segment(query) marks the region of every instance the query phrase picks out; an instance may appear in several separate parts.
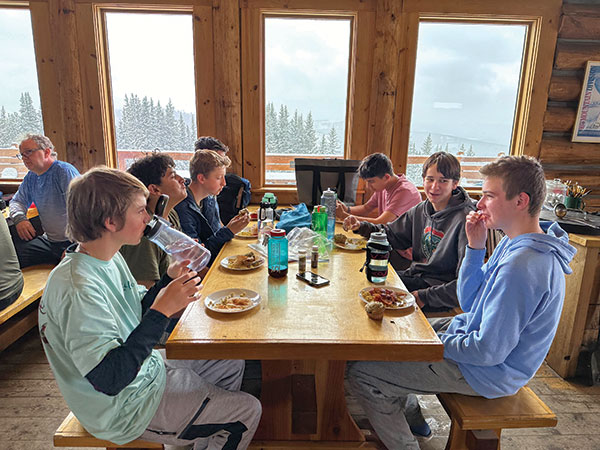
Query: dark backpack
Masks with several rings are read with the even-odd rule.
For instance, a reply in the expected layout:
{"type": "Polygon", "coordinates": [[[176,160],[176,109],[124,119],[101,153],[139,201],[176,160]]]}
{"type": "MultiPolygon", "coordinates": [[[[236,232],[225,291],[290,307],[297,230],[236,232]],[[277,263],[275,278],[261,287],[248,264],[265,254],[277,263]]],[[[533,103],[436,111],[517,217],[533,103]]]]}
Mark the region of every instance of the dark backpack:
{"type": "Polygon", "coordinates": [[[251,193],[251,185],[249,181],[235,174],[229,173],[225,175],[226,181],[226,185],[217,197],[220,213],[221,222],[226,225],[231,219],[237,215],[240,210],[244,208],[250,203],[251,193]]]}

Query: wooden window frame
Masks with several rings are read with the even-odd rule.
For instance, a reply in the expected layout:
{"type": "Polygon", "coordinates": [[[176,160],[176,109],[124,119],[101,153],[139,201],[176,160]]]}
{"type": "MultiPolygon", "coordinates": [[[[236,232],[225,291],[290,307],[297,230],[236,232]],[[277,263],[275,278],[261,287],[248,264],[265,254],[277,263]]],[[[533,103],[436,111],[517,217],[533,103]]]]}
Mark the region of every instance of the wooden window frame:
{"type": "MultiPolygon", "coordinates": [[[[539,157],[543,126],[543,118],[546,107],[562,2],[558,0],[533,0],[527,3],[515,0],[493,3],[470,0],[450,5],[442,0],[405,0],[403,6],[403,44],[408,49],[401,56],[398,84],[398,88],[403,92],[402,101],[398,102],[396,110],[391,156],[394,166],[405,172],[407,164],[415,73],[419,22],[449,22],[470,23],[517,24],[527,26],[510,148],[511,154],[539,157]]],[[[468,188],[468,192],[479,193],[481,188],[468,188]]]]}
{"type": "Polygon", "coordinates": [[[215,127],[214,88],[214,78],[212,70],[206,70],[204,61],[213,61],[213,51],[212,2],[205,0],[201,2],[182,1],[170,4],[160,4],[152,5],[123,2],[116,4],[110,3],[92,4],[92,11],[94,21],[95,41],[97,46],[98,64],[98,79],[102,117],[102,130],[105,152],[106,164],[111,167],[118,167],[118,161],[116,141],[116,130],[110,74],[110,64],[108,52],[108,38],[106,24],[106,13],[114,12],[154,14],[190,14],[192,20],[193,34],[193,50],[196,105],[196,124],[198,131],[202,130],[205,134],[214,133],[215,127]]]}
{"type": "Polygon", "coordinates": [[[366,155],[368,116],[370,93],[370,84],[372,55],[369,55],[369,42],[373,38],[375,21],[374,2],[327,0],[304,0],[294,3],[294,8],[283,0],[248,0],[242,8],[241,33],[242,55],[242,79],[243,173],[252,183],[253,201],[259,201],[264,192],[276,192],[280,203],[292,203],[298,200],[296,187],[271,184],[265,185],[265,79],[264,30],[265,19],[275,17],[295,18],[350,19],[351,23],[346,110],[346,121],[344,141],[344,157],[360,159],[366,155]]]}
{"type": "MultiPolygon", "coordinates": [[[[39,71],[39,65],[37,64],[38,56],[38,50],[36,46],[36,41],[34,33],[33,18],[33,13],[30,6],[30,3],[26,1],[12,1],[8,2],[4,1],[0,1],[0,10],[4,9],[23,10],[28,10],[32,21],[32,35],[34,47],[34,59],[36,62],[36,70],[38,86],[38,93],[40,97],[40,107],[44,129],[46,129],[46,117],[49,117],[43,112],[47,109],[43,106],[47,103],[47,99],[42,97],[41,78],[39,71]]],[[[13,187],[15,191],[23,180],[22,178],[1,178],[0,181],[1,191],[10,192],[13,187]]]]}

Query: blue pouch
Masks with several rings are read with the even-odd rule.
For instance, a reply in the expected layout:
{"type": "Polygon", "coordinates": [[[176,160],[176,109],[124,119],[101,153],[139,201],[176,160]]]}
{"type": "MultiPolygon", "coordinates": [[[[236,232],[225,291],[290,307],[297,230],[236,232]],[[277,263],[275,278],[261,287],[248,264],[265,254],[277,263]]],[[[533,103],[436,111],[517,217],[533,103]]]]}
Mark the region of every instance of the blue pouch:
{"type": "Polygon", "coordinates": [[[287,234],[295,227],[306,227],[310,228],[312,223],[311,219],[311,215],[308,210],[304,203],[300,203],[299,205],[295,206],[292,210],[288,211],[284,211],[281,216],[280,220],[277,225],[277,228],[285,230],[287,234]]]}

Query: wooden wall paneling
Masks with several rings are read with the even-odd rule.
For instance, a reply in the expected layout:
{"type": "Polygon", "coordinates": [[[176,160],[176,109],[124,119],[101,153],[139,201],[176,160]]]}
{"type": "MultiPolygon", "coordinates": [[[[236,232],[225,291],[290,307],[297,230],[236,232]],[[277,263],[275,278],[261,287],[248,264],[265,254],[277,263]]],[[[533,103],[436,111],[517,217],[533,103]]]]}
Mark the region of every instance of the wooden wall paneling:
{"type": "Polygon", "coordinates": [[[276,10],[286,10],[307,11],[314,12],[320,10],[332,12],[341,11],[339,12],[356,11],[375,11],[375,1],[355,0],[243,0],[243,6],[250,8],[259,8],[263,10],[275,9],[276,10]]]}
{"type": "Polygon", "coordinates": [[[600,151],[598,151],[598,144],[590,143],[572,143],[569,138],[555,137],[546,137],[541,144],[540,159],[543,164],[559,164],[564,165],[566,170],[568,165],[600,165],[600,151]]]}
{"type": "Polygon", "coordinates": [[[402,2],[391,0],[377,0],[376,23],[376,32],[373,50],[373,72],[371,90],[371,104],[369,118],[369,129],[367,153],[380,152],[390,156],[394,123],[394,119],[398,90],[398,66],[401,49],[400,45],[402,29],[401,25],[402,9],[402,2]]]}
{"type": "Polygon", "coordinates": [[[581,245],[571,239],[570,243],[578,250],[570,265],[574,272],[566,277],[566,293],[560,321],[556,334],[546,360],[550,366],[563,378],[574,376],[584,332],[589,306],[593,300],[591,296],[594,291],[594,276],[598,263],[599,249],[595,244],[591,246],[581,245]]]}
{"type": "Polygon", "coordinates": [[[561,38],[570,39],[583,39],[598,40],[600,36],[600,5],[563,4],[563,14],[559,31],[561,38]]]}
{"type": "Polygon", "coordinates": [[[582,86],[582,79],[575,76],[560,76],[552,76],[550,84],[548,100],[553,101],[578,101],[580,97],[582,86]]]}
{"type": "Polygon", "coordinates": [[[263,64],[263,51],[261,44],[263,31],[261,14],[259,8],[249,8],[243,7],[242,12],[241,28],[242,34],[242,56],[241,60],[242,74],[243,143],[243,175],[251,181],[254,191],[261,188],[264,184],[264,176],[262,169],[264,162],[264,156],[262,151],[264,136],[264,125],[261,118],[264,113],[264,96],[262,76],[263,64]]]}
{"type": "Polygon", "coordinates": [[[63,122],[63,110],[61,104],[61,94],[59,88],[58,73],[59,69],[50,27],[49,6],[47,2],[31,2],[29,7],[31,14],[34,46],[35,50],[38,80],[45,135],[49,137],[53,143],[58,154],[59,159],[66,160],[66,143],[63,122]]]}
{"type": "Polygon", "coordinates": [[[375,13],[371,11],[359,11],[356,17],[355,47],[354,74],[353,86],[349,90],[349,94],[353,100],[348,114],[352,116],[348,158],[361,159],[367,155],[369,114],[371,94],[371,80],[373,68],[373,55],[371,48],[375,35],[375,13]]]}
{"type": "Polygon", "coordinates": [[[229,156],[232,161],[231,171],[242,174],[242,121],[241,100],[240,29],[239,4],[238,0],[214,0],[213,5],[214,66],[215,94],[216,101],[215,110],[216,134],[230,149],[229,156]]]}
{"type": "Polygon", "coordinates": [[[570,42],[559,42],[556,48],[556,53],[554,67],[555,69],[564,70],[573,70],[584,69],[588,60],[600,60],[600,43],[590,42],[570,42]]]}
{"type": "MultiPolygon", "coordinates": [[[[193,9],[194,62],[195,71],[196,93],[196,117],[198,136],[217,136],[215,112],[215,88],[214,51],[212,6],[202,5],[195,5],[193,9]]],[[[238,151],[242,148],[238,146],[238,151]]]]}
{"type": "Polygon", "coordinates": [[[407,159],[410,134],[410,125],[411,121],[416,63],[419,22],[419,15],[416,13],[410,13],[404,12],[402,16],[403,23],[401,39],[401,52],[398,59],[398,84],[399,88],[395,111],[393,137],[391,153],[391,159],[398,173],[405,173],[407,168],[407,159]]]}
{"type": "Polygon", "coordinates": [[[98,54],[96,44],[96,27],[94,11],[91,3],[79,3],[74,6],[77,29],[77,36],[79,63],[81,78],[81,83],[83,107],[83,121],[88,147],[84,149],[87,153],[85,170],[97,165],[106,164],[110,161],[107,155],[104,140],[105,133],[104,128],[106,124],[103,118],[103,106],[101,98],[100,81],[98,67],[98,54]]]}
{"type": "Polygon", "coordinates": [[[94,163],[88,152],[89,144],[87,140],[83,119],[84,113],[82,87],[79,64],[79,55],[77,45],[77,34],[75,12],[75,5],[73,0],[48,0],[50,23],[51,39],[54,45],[58,71],[59,84],[53,88],[59,88],[61,104],[63,111],[63,123],[65,139],[65,159],[83,172],[94,163]]]}
{"type": "Polygon", "coordinates": [[[562,106],[549,106],[545,111],[543,125],[544,131],[551,132],[563,132],[568,133],[572,131],[576,117],[576,111],[574,107],[562,106]]]}

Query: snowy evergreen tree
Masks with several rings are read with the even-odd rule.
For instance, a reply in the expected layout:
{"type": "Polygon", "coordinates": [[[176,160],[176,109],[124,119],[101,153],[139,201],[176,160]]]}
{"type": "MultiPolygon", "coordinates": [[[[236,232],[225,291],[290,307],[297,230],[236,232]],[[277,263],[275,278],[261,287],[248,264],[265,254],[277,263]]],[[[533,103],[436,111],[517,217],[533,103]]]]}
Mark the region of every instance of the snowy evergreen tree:
{"type": "Polygon", "coordinates": [[[318,153],[321,154],[326,154],[328,150],[328,143],[325,135],[322,135],[318,153]]]}
{"type": "Polygon", "coordinates": [[[421,148],[421,153],[424,155],[430,155],[432,154],[433,146],[433,141],[430,134],[429,133],[421,148]]]}
{"type": "Polygon", "coordinates": [[[288,111],[287,106],[282,104],[280,107],[278,118],[278,125],[276,129],[276,152],[283,154],[290,153],[290,130],[289,115],[288,111]]]}
{"type": "Polygon", "coordinates": [[[410,142],[409,147],[409,155],[420,155],[420,151],[416,148],[416,144],[414,142],[410,142]]]}
{"type": "Polygon", "coordinates": [[[447,153],[449,153],[449,148],[448,143],[446,143],[444,151],[447,153]]]}
{"type": "Polygon", "coordinates": [[[265,145],[267,154],[275,153],[277,148],[277,126],[278,128],[277,115],[273,103],[269,102],[266,107],[265,114],[265,145]]]}
{"type": "Polygon", "coordinates": [[[469,148],[466,153],[467,156],[475,156],[475,153],[473,149],[473,146],[472,143],[469,147],[469,148]]]}
{"type": "Polygon", "coordinates": [[[464,143],[462,143],[457,154],[459,154],[464,155],[466,151],[466,147],[465,149],[464,143]]]}
{"type": "Polygon", "coordinates": [[[316,133],[314,128],[314,124],[311,111],[309,111],[306,121],[304,125],[304,133],[302,151],[303,154],[314,154],[317,150],[317,140],[316,133]]]}
{"type": "Polygon", "coordinates": [[[166,138],[164,146],[164,150],[174,150],[177,146],[177,139],[176,130],[177,130],[175,118],[175,109],[172,102],[170,98],[166,106],[165,110],[164,133],[166,138]]]}
{"type": "Polygon", "coordinates": [[[340,144],[338,138],[337,133],[334,127],[332,127],[329,132],[327,138],[327,153],[331,154],[335,154],[338,153],[340,144]]]}
{"type": "Polygon", "coordinates": [[[21,94],[20,99],[20,107],[19,111],[20,121],[20,132],[23,134],[42,134],[42,125],[41,116],[33,105],[33,101],[29,93],[26,92],[21,94]]]}

